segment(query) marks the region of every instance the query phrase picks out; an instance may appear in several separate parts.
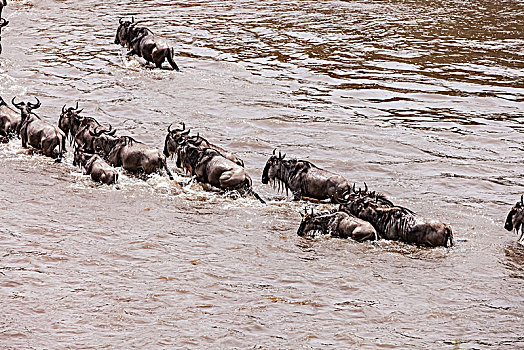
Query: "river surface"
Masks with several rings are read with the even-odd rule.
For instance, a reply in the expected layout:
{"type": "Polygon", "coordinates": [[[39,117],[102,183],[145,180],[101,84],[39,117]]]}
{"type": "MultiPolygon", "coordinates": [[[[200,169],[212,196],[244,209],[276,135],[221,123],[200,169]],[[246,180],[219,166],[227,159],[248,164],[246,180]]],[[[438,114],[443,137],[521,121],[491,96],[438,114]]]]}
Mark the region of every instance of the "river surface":
{"type": "Polygon", "coordinates": [[[56,123],[63,105],[78,102],[87,114],[161,150],[168,125],[184,121],[191,130],[242,156],[257,192],[269,202],[265,206],[250,198],[235,198],[207,190],[178,174],[174,182],[161,175],[152,175],[146,181],[121,173],[120,188],[95,184],[66,156],[62,164],[22,148],[19,139],[0,146],[0,347],[4,349],[253,349],[511,349],[524,348],[524,249],[516,244],[516,235],[503,229],[506,214],[524,191],[524,3],[520,1],[457,0],[311,1],[200,1],[37,0],[10,1],[2,14],[11,22],[2,32],[3,53],[0,57],[0,95],[6,100],[39,98],[43,105],[37,112],[45,119],[56,123]],[[450,223],[455,234],[456,247],[427,249],[394,242],[362,243],[328,237],[302,238],[295,234],[306,202],[297,202],[260,181],[262,169],[273,149],[341,174],[362,188],[363,183],[423,216],[450,223]],[[125,50],[113,43],[120,16],[137,20],[172,42],[181,72],[148,69],[140,59],[125,57],[125,50]]]}

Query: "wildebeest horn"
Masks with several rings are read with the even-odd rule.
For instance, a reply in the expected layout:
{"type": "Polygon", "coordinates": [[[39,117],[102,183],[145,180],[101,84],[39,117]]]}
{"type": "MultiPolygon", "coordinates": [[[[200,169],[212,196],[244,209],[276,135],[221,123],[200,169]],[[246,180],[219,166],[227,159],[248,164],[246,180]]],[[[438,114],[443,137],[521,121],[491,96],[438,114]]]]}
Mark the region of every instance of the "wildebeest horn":
{"type": "Polygon", "coordinates": [[[366,183],[367,182],[364,182],[365,188],[364,192],[367,193],[368,189],[368,187],[366,183]]]}
{"type": "Polygon", "coordinates": [[[0,21],[0,27],[7,26],[7,24],[10,22],[5,19],[5,18],[1,18],[0,21]]]}
{"type": "Polygon", "coordinates": [[[105,130],[100,131],[98,130],[99,126],[96,126],[94,130],[94,131],[89,130],[90,135],[95,137],[99,137],[104,131],[105,130]]]}
{"type": "Polygon", "coordinates": [[[11,101],[14,106],[20,109],[20,105],[21,107],[24,103],[25,102],[15,103],[15,99],[16,97],[17,96],[13,97],[12,101],[11,101]]]}
{"type": "Polygon", "coordinates": [[[356,185],[354,182],[353,187],[352,189],[354,193],[356,193],[356,185]]]}
{"type": "Polygon", "coordinates": [[[182,124],[182,128],[181,131],[183,131],[187,128],[186,127],[184,122],[180,123],[182,124]]]}
{"type": "Polygon", "coordinates": [[[183,136],[187,136],[190,132],[190,129],[188,129],[188,130],[180,134],[183,136]]]}
{"type": "Polygon", "coordinates": [[[75,110],[79,111],[78,110],[78,106],[79,107],[78,101],[77,100],[75,110]]]}
{"type": "Polygon", "coordinates": [[[119,18],[119,24],[123,24],[123,18],[119,18]]]}
{"type": "Polygon", "coordinates": [[[109,128],[108,130],[104,130],[101,132],[105,133],[110,136],[114,136],[115,132],[116,134],[116,129],[113,129],[111,124],[109,124],[109,128]]]}
{"type": "Polygon", "coordinates": [[[132,21],[130,22],[134,23],[134,16],[132,16],[132,21]]]}
{"type": "Polygon", "coordinates": [[[78,110],[77,108],[76,113],[78,114],[82,112],[83,110],[83,108],[78,110]]]}
{"type": "Polygon", "coordinates": [[[66,108],[66,104],[64,104],[64,106],[62,108],[62,112],[63,114],[66,113],[65,106],[66,108]]]}
{"type": "Polygon", "coordinates": [[[272,153],[274,156],[276,153],[276,149],[275,147],[272,153]]]}
{"type": "Polygon", "coordinates": [[[36,97],[34,98],[38,101],[37,102],[36,104],[33,104],[29,102],[26,104],[32,109],[36,109],[40,107],[41,105],[41,104],[38,98],[36,97]]]}
{"type": "Polygon", "coordinates": [[[167,131],[169,132],[167,133],[172,133],[171,127],[173,123],[171,123],[168,127],[167,131]]]}

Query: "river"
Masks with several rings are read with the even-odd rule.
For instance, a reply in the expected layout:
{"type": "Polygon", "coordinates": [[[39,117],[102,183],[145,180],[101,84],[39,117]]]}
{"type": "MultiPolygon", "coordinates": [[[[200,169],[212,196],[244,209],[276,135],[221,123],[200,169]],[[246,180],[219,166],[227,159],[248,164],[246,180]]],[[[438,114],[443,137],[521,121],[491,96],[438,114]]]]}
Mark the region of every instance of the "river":
{"type": "Polygon", "coordinates": [[[175,348],[254,349],[515,349],[524,347],[524,249],[516,244],[516,235],[502,228],[508,211],[524,192],[524,3],[520,1],[454,0],[268,1],[86,0],[9,1],[2,15],[11,22],[2,31],[3,52],[0,58],[0,97],[43,102],[37,113],[54,124],[63,105],[79,104],[85,114],[162,150],[168,124],[184,122],[190,129],[243,157],[256,191],[269,202],[266,206],[251,198],[232,198],[186,182],[179,174],[173,182],[159,174],[143,180],[121,173],[120,188],[95,184],[74,165],[69,151],[62,164],[22,148],[19,139],[0,146],[0,346],[4,349],[170,349],[175,348]],[[306,159],[321,167],[341,174],[362,188],[365,184],[423,216],[451,224],[457,244],[454,248],[422,248],[395,242],[360,243],[329,237],[303,238],[295,235],[305,205],[260,182],[262,169],[274,148],[292,158],[306,159]],[[175,60],[183,72],[149,69],[113,42],[119,18],[133,17],[174,44],[175,60]]]}

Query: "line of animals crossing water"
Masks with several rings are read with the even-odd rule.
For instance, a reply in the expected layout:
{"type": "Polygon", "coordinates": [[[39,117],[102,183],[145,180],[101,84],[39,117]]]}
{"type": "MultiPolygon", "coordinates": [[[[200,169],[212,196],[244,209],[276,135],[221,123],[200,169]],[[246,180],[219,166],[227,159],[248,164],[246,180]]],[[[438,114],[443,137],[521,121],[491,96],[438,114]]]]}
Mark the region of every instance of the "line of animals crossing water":
{"type": "MultiPolygon", "coordinates": [[[[36,102],[11,100],[12,108],[0,96],[0,136],[2,142],[10,142],[15,138],[19,138],[24,149],[30,147],[60,162],[67,151],[67,140],[73,149],[73,165],[81,166],[94,181],[113,186],[118,183],[119,167],[141,178],[153,173],[165,174],[173,181],[173,174],[168,164],[168,158],[176,158],[176,172],[184,173],[200,183],[207,184],[224,192],[235,191],[244,196],[252,196],[262,203],[267,203],[253,188],[253,180],[247,172],[243,160],[234,153],[212,143],[199,134],[193,136],[183,122],[174,127],[168,126],[163,151],[128,136],[119,136],[111,125],[103,125],[93,118],[83,115],[77,103],[75,107],[63,105],[57,125],[50,123],[34,112],[42,105],[37,97],[36,102]]],[[[432,247],[439,246],[450,247],[454,245],[453,231],[447,224],[422,218],[409,209],[395,204],[384,195],[368,189],[367,185],[359,190],[341,175],[319,168],[309,161],[289,158],[275,149],[267,161],[262,173],[261,182],[291,194],[294,200],[304,200],[316,203],[323,202],[339,205],[332,210],[316,212],[305,209],[297,233],[301,236],[309,236],[317,233],[352,239],[359,242],[385,239],[432,247]]],[[[130,50],[128,56],[136,55],[160,68],[166,60],[174,71],[181,71],[174,59],[174,47],[132,18],[130,22],[120,19],[114,42],[130,50]]],[[[519,243],[523,241],[524,203],[522,196],[508,215],[504,227],[509,231],[520,231],[519,243]]],[[[8,24],[7,20],[0,18],[0,29],[8,24]]],[[[5,1],[0,0],[0,17],[5,1]]]]}

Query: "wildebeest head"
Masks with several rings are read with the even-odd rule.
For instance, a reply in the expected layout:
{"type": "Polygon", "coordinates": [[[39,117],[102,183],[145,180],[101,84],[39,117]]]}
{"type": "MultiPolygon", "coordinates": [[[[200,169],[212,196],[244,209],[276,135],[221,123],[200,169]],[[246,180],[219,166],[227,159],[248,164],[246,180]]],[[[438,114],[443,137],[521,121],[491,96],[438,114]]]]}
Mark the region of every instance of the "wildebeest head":
{"type": "Polygon", "coordinates": [[[168,128],[168,133],[166,136],[163,154],[167,157],[177,154],[182,142],[189,134],[190,130],[186,130],[185,123],[182,122],[182,129],[177,129],[171,130],[172,123],[168,128]]]}
{"type": "Polygon", "coordinates": [[[75,166],[77,165],[84,166],[86,163],[94,154],[89,153],[85,152],[85,149],[79,147],[75,147],[74,153],[73,164],[75,166]]]}
{"type": "Polygon", "coordinates": [[[41,105],[40,101],[35,97],[37,101],[36,105],[29,102],[26,102],[28,103],[21,101],[23,102],[16,103],[15,100],[16,97],[14,97],[13,96],[12,103],[15,107],[21,111],[22,121],[23,122],[24,122],[26,118],[30,115],[31,111],[40,107],[41,105]]]}
{"type": "Polygon", "coordinates": [[[522,228],[524,233],[524,228],[522,227],[524,223],[524,196],[521,197],[520,201],[515,204],[510,211],[507,216],[505,223],[504,228],[509,231],[516,230],[517,232],[522,228]]]}
{"type": "Polygon", "coordinates": [[[72,107],[66,108],[66,105],[63,106],[61,114],[59,118],[58,126],[67,136],[69,132],[74,136],[73,124],[76,119],[80,119],[79,113],[84,109],[78,109],[78,101],[76,107],[72,107]]]}
{"type": "Polygon", "coordinates": [[[313,208],[309,214],[305,208],[304,213],[301,213],[302,216],[302,220],[299,227],[297,231],[297,236],[304,236],[311,232],[325,234],[329,233],[328,225],[333,216],[336,211],[327,211],[318,213],[314,213],[313,208]]]}
{"type": "Polygon", "coordinates": [[[119,26],[116,34],[114,43],[119,44],[123,46],[127,46],[129,43],[129,31],[130,27],[134,24],[134,18],[133,16],[131,21],[125,21],[124,22],[122,18],[119,19],[119,26]]]}
{"type": "Polygon", "coordinates": [[[91,141],[90,149],[104,157],[106,157],[112,150],[119,140],[119,138],[114,136],[116,129],[112,129],[111,124],[109,130],[98,130],[97,126],[94,131],[89,130],[89,134],[93,137],[91,141]]]}
{"type": "Polygon", "coordinates": [[[276,153],[276,149],[274,149],[272,154],[266,163],[262,175],[262,180],[261,180],[263,184],[267,184],[274,179],[279,175],[280,169],[281,164],[284,159],[286,154],[282,155],[280,151],[277,157],[276,153]]]}

